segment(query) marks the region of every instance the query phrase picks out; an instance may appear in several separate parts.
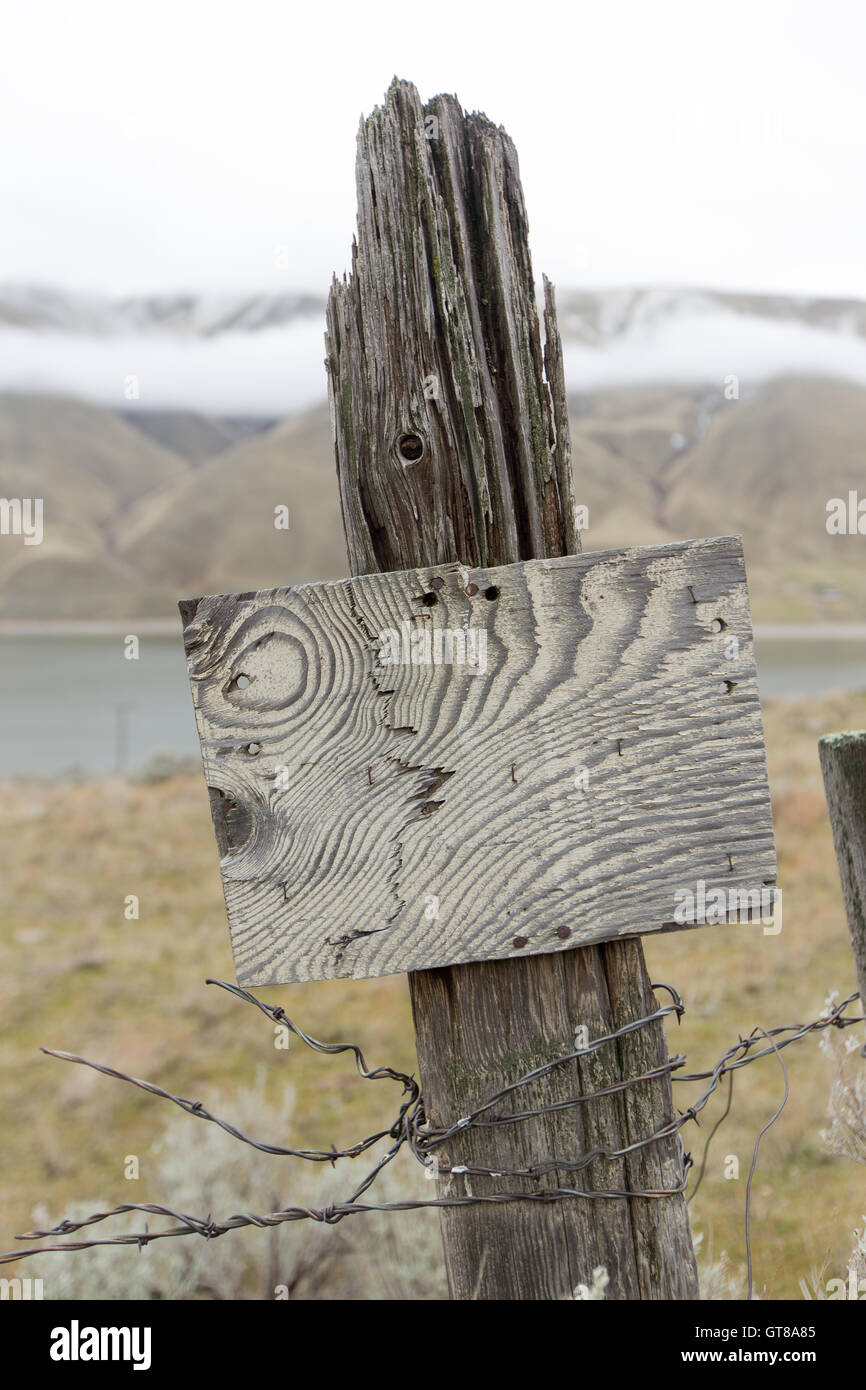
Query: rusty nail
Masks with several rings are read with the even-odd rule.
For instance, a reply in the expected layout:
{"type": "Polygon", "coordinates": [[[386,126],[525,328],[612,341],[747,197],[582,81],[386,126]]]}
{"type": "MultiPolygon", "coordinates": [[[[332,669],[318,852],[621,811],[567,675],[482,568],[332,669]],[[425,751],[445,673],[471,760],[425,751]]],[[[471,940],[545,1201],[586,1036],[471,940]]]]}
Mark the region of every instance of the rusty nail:
{"type": "Polygon", "coordinates": [[[513,946],[517,949],[523,949],[528,943],[528,939],[523,936],[516,936],[513,940],[513,946]]]}
{"type": "Polygon", "coordinates": [[[564,925],[557,928],[556,935],[561,939],[565,940],[571,935],[571,929],[567,926],[564,925]]]}
{"type": "Polygon", "coordinates": [[[437,576],[432,579],[432,587],[437,590],[441,590],[444,586],[445,582],[443,578],[439,576],[437,576]]]}
{"type": "Polygon", "coordinates": [[[471,597],[478,593],[478,587],[475,583],[471,583],[467,585],[465,591],[467,595],[471,597]]]}

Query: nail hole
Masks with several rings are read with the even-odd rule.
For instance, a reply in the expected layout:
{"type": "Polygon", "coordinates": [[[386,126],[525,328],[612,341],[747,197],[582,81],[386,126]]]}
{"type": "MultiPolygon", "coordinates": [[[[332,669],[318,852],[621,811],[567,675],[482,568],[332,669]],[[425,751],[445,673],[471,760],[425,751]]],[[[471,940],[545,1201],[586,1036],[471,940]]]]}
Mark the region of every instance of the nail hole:
{"type": "Polygon", "coordinates": [[[711,621],[711,629],[715,632],[720,632],[726,629],[727,624],[722,618],[717,618],[711,621]]]}
{"type": "Polygon", "coordinates": [[[500,597],[500,589],[496,586],[490,586],[484,590],[484,597],[489,601],[494,601],[500,597]]]}
{"type": "Polygon", "coordinates": [[[732,680],[725,680],[722,687],[723,692],[730,694],[738,683],[732,680]]]}
{"type": "Polygon", "coordinates": [[[429,591],[421,596],[421,601],[425,606],[430,607],[434,606],[439,601],[435,592],[429,591]]]}
{"type": "Polygon", "coordinates": [[[423,439],[417,434],[410,433],[402,435],[398,443],[398,449],[402,459],[408,463],[415,463],[423,456],[424,448],[423,439]]]}

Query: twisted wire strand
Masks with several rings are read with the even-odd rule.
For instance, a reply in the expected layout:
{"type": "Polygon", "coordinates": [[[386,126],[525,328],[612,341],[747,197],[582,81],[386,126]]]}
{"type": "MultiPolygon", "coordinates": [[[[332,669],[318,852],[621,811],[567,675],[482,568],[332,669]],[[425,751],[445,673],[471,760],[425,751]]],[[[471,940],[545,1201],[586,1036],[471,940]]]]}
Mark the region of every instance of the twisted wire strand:
{"type": "MultiPolygon", "coordinates": [[[[157,1085],[72,1053],[42,1048],[46,1055],[87,1067],[173,1103],[195,1118],[214,1123],[239,1141],[265,1153],[333,1165],[342,1158],[356,1158],[386,1138],[393,1142],[345,1201],[321,1207],[290,1206],[265,1214],[241,1212],[217,1222],[211,1214],[201,1218],[158,1203],[125,1203],[74,1221],[66,1219],[50,1229],[29,1231],[15,1238],[22,1241],[46,1241],[75,1233],[122,1214],[137,1212],[174,1221],[174,1226],[79,1240],[47,1244],[0,1253],[0,1265],[38,1254],[114,1245],[134,1245],[141,1249],[155,1240],[195,1235],[211,1240],[243,1226],[264,1228],[305,1219],[334,1226],[347,1217],[368,1212],[393,1212],[522,1201],[546,1203],[564,1200],[664,1199],[685,1193],[692,1160],[682,1145],[681,1129],[700,1114],[726,1076],[763,1057],[777,1055],[785,1076],[785,1098],[757,1137],[749,1183],[754,1175],[760,1140],[781,1113],[789,1093],[789,1080],[780,1050],[810,1034],[831,1027],[843,1029],[865,1021],[845,1012],[859,994],[853,993],[811,1023],[756,1029],[732,1045],[710,1070],[674,1075],[685,1063],[683,1055],[633,1077],[547,1105],[506,1114],[490,1113],[519,1089],[634,1032],[673,1014],[680,1022],[686,1007],[674,988],[659,982],[652,989],[667,991],[672,1002],[527,1073],[507,1085],[451,1126],[434,1128],[427,1125],[422,1094],[415,1078],[392,1067],[370,1068],[356,1043],[323,1043],[302,1031],[280,1007],[265,1003],[241,987],[220,980],[206,980],[254,1007],[285,1027],[310,1049],[327,1056],[351,1052],[359,1075],[364,1081],[389,1080],[401,1085],[403,1099],[392,1124],[343,1149],[297,1149],[252,1138],[196,1101],[174,1094],[157,1085]],[[573,1158],[556,1157],[521,1168],[491,1169],[478,1164],[440,1164],[434,1152],[447,1141],[470,1128],[522,1122],[606,1097],[669,1074],[675,1082],[708,1082],[700,1096],[682,1112],[647,1135],[619,1148],[599,1147],[573,1158]],[[381,1172],[406,1146],[427,1169],[434,1167],[440,1179],[457,1175],[535,1180],[554,1172],[577,1173],[599,1160],[619,1160],[646,1146],[677,1138],[681,1181],[664,1189],[585,1189],[563,1186],[535,1190],[450,1195],[447,1188],[438,1197],[377,1203],[361,1201],[381,1172]]],[[[747,1199],[746,1236],[751,1286],[750,1212],[747,1199]]],[[[718,1127],[716,1123],[707,1140],[707,1148],[718,1127]]]]}

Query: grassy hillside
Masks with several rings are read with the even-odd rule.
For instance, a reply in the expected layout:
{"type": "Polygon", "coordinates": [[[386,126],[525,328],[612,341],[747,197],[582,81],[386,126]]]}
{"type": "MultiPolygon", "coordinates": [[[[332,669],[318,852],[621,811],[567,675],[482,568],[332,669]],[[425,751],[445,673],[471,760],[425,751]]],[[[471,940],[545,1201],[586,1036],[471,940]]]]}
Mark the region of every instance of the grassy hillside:
{"type": "Polygon", "coordinates": [[[693,450],[680,456],[666,507],[667,524],[679,534],[707,533],[723,519],[744,536],[754,600],[764,618],[782,620],[804,616],[821,618],[830,607],[820,595],[836,588],[842,597],[831,606],[836,615],[861,619],[866,613],[866,565],[864,561],[864,535],[828,535],[826,503],[832,497],[847,498],[850,489],[866,499],[866,390],[854,384],[816,377],[775,381],[751,398],[719,411],[693,450]]]}
{"type": "Polygon", "coordinates": [[[334,461],[326,411],[322,410],[299,416],[218,454],[191,474],[141,501],[117,526],[117,547],[124,560],[150,582],[170,581],[173,597],[248,589],[334,577],[345,573],[346,563],[334,461]],[[275,529],[275,507],[289,507],[289,530],[275,529]]]}
{"type": "Polygon", "coordinates": [[[226,422],[192,411],[140,410],[126,413],[125,418],[136,430],[194,465],[201,463],[235,443],[239,433],[226,422]]]}
{"type": "Polygon", "coordinates": [[[189,471],[188,464],[176,454],[155,443],[113,413],[71,398],[0,394],[0,497],[41,497],[44,502],[44,543],[26,547],[21,537],[0,536],[0,616],[126,616],[154,610],[161,600],[152,586],[116,552],[115,529],[132,506],[147,493],[169,487],[189,471]]]}
{"type": "MultiPolygon", "coordinates": [[[[26,548],[18,537],[0,537],[0,616],[173,617],[178,597],[337,577],[346,567],[328,414],[322,407],[237,439],[251,422],[221,422],[183,412],[124,420],[104,410],[65,399],[0,396],[0,495],[45,497],[45,543],[26,548]],[[274,529],[274,507],[289,506],[290,530],[274,529]]],[[[759,620],[857,620],[866,612],[864,537],[827,535],[826,501],[854,490],[866,499],[866,388],[828,378],[780,378],[729,401],[720,387],[661,385],[611,389],[574,397],[572,423],[577,499],[590,508],[586,550],[732,532],[745,537],[754,615],[759,620]]]]}
{"type": "Polygon", "coordinates": [[[861,620],[866,612],[866,570],[863,535],[830,536],[826,529],[828,498],[847,496],[850,489],[866,499],[866,389],[855,384],[818,377],[777,379],[738,400],[726,400],[721,390],[644,387],[607,391],[580,398],[572,421],[576,484],[579,497],[590,503],[590,528],[584,538],[586,549],[726,533],[743,534],[754,617],[766,621],[861,620]],[[617,463],[606,472],[606,459],[612,454],[617,463]]]}

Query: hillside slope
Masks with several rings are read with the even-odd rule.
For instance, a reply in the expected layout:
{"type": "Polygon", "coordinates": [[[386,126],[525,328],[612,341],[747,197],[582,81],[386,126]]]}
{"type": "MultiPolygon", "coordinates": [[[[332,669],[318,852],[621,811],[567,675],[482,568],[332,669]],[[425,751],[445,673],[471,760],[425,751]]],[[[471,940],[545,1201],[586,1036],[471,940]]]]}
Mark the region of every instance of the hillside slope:
{"type": "Polygon", "coordinates": [[[43,498],[44,538],[41,545],[25,545],[22,536],[0,536],[0,616],[122,616],[151,610],[159,599],[135,568],[118,556],[113,536],[118,520],[146,493],[170,486],[189,471],[187,463],[108,411],[71,398],[0,394],[0,496],[7,498],[43,498]]]}
{"type": "Polygon", "coordinates": [[[327,411],[322,409],[301,415],[225,450],[193,472],[143,500],[117,527],[117,549],[127,563],[136,568],[147,582],[165,584],[167,603],[183,596],[247,589],[336,577],[346,572],[346,561],[336,476],[327,411]],[[289,507],[289,530],[275,528],[275,507],[289,507]]]}
{"type": "Polygon", "coordinates": [[[572,423],[577,491],[590,500],[590,528],[584,537],[586,549],[726,533],[743,535],[754,613],[764,621],[810,621],[866,619],[866,538],[858,535],[829,535],[826,528],[828,499],[854,492],[866,499],[866,389],[853,383],[813,376],[773,379],[738,400],[726,400],[722,390],[661,386],[603,391],[580,399],[572,423]],[[598,470],[595,452],[600,446],[626,466],[626,481],[598,470]]]}
{"type": "MultiPolygon", "coordinates": [[[[195,466],[150,438],[144,426],[68,398],[0,396],[0,495],[45,497],[45,542],[27,548],[20,537],[0,536],[0,617],[164,617],[174,620],[178,597],[337,577],[345,573],[346,562],[328,416],[320,407],[227,445],[232,429],[248,427],[202,417],[163,419],[153,426],[166,438],[214,444],[218,452],[195,466]],[[289,530],[274,528],[274,508],[289,507],[289,530]]],[[[866,387],[828,377],[803,376],[774,379],[728,401],[721,387],[667,384],[611,388],[571,398],[577,500],[589,509],[586,550],[713,534],[741,533],[745,540],[754,613],[759,620],[862,620],[866,614],[866,537],[827,535],[827,500],[854,492],[866,499],[866,387]]]]}

